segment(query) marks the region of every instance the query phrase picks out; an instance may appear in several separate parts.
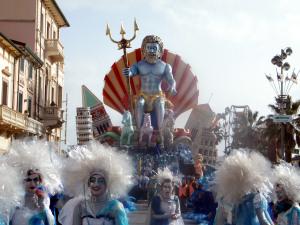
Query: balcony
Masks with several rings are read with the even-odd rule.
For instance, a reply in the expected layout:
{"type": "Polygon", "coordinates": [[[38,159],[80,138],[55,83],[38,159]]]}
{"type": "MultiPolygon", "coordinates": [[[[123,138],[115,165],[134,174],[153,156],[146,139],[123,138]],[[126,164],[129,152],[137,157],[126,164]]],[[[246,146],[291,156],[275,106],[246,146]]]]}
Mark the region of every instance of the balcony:
{"type": "Polygon", "coordinates": [[[44,128],[43,124],[31,118],[27,118],[27,120],[25,122],[26,128],[29,133],[38,134],[36,135],[41,136],[44,132],[44,128]]]}
{"type": "Polygon", "coordinates": [[[46,40],[45,41],[45,57],[48,57],[51,62],[53,63],[58,62],[62,62],[64,61],[63,48],[62,44],[60,43],[58,39],[48,39],[46,40]]]}
{"type": "Polygon", "coordinates": [[[24,114],[19,113],[4,105],[0,106],[0,126],[2,131],[2,129],[4,130],[13,131],[17,133],[25,131],[25,121],[26,119],[24,114]]]}
{"type": "Polygon", "coordinates": [[[15,111],[8,107],[4,105],[0,105],[0,130],[2,131],[6,131],[11,134],[22,133],[28,132],[29,133],[35,135],[39,135],[39,136],[43,134],[43,124],[31,118],[29,118],[24,114],[15,111]]]}
{"type": "Polygon", "coordinates": [[[47,129],[50,130],[61,127],[64,121],[63,118],[63,110],[60,108],[56,106],[50,106],[44,108],[42,116],[42,122],[47,129]]]}

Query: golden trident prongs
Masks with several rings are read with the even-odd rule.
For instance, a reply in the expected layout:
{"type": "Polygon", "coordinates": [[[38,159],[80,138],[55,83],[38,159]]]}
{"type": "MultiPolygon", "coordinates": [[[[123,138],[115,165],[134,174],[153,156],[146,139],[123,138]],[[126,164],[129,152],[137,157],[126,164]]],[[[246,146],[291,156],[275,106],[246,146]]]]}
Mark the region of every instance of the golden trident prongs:
{"type": "MultiPolygon", "coordinates": [[[[111,32],[108,24],[107,23],[106,30],[106,36],[107,34],[112,42],[117,44],[119,50],[123,49],[123,58],[125,67],[127,68],[129,67],[128,62],[127,54],[126,50],[127,48],[131,48],[131,42],[136,38],[136,34],[139,29],[135,18],[134,23],[134,34],[132,38],[130,39],[126,39],[125,36],[126,33],[124,28],[122,23],[120,32],[121,36],[122,37],[120,41],[117,41],[112,38],[111,32]]],[[[128,95],[129,95],[129,102],[130,112],[133,113],[132,98],[131,92],[130,77],[127,77],[126,79],[128,95]]]]}
{"type": "Polygon", "coordinates": [[[139,29],[138,25],[137,24],[135,19],[134,21],[134,34],[132,38],[130,39],[125,39],[125,36],[126,32],[123,26],[123,24],[121,24],[121,28],[120,33],[122,37],[123,38],[119,41],[114,40],[112,37],[109,25],[107,23],[106,32],[106,36],[107,34],[112,42],[117,44],[120,51],[122,48],[124,52],[124,49],[126,53],[126,48],[131,48],[131,42],[136,38],[136,34],[139,29]]]}

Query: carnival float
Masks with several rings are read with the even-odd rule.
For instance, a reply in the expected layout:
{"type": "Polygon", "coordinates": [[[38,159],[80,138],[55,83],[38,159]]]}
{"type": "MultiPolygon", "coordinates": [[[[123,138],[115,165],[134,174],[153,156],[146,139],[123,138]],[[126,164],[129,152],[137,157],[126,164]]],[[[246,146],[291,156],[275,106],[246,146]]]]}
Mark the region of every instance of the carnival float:
{"type": "Polygon", "coordinates": [[[126,49],[131,48],[131,42],[135,39],[138,28],[135,22],[133,38],[129,39],[125,39],[125,32],[123,27],[121,27],[121,32],[122,37],[120,41],[116,41],[112,37],[109,25],[106,32],[112,42],[117,44],[118,49],[123,51],[123,55],[115,62],[111,66],[109,71],[104,77],[104,86],[102,91],[103,99],[103,103],[120,114],[121,126],[110,126],[99,138],[100,142],[128,152],[134,156],[140,174],[144,173],[146,167],[157,168],[166,166],[174,163],[174,170],[186,174],[194,173],[193,157],[191,151],[192,140],[190,131],[181,127],[175,128],[175,120],[183,113],[191,109],[198,104],[199,91],[197,78],[191,69],[190,65],[182,60],[181,56],[163,47],[163,41],[157,35],[149,35],[145,37],[141,47],[128,53],[126,49]]]}

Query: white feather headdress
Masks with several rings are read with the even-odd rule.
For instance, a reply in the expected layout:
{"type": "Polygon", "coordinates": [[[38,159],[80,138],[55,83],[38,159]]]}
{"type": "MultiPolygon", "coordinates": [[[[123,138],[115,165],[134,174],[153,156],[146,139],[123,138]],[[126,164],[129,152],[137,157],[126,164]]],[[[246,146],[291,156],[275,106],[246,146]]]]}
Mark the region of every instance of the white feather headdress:
{"type": "Polygon", "coordinates": [[[99,171],[105,174],[107,188],[110,194],[115,197],[126,195],[133,182],[132,183],[133,171],[133,165],[131,160],[127,154],[117,151],[109,146],[105,146],[95,142],[85,147],[77,146],[79,147],[70,152],[70,157],[66,159],[63,182],[65,189],[65,193],[70,196],[78,196],[86,193],[88,180],[92,172],[99,171]]]}
{"type": "Polygon", "coordinates": [[[293,201],[294,202],[300,202],[300,173],[299,169],[296,168],[291,165],[284,162],[282,162],[282,163],[274,168],[274,172],[273,183],[276,184],[281,184],[283,187],[289,199],[293,201]]]}
{"type": "Polygon", "coordinates": [[[14,169],[16,168],[11,167],[4,162],[3,161],[0,165],[0,201],[1,202],[0,207],[0,215],[2,215],[9,212],[9,209],[12,209],[21,204],[24,198],[24,190],[23,185],[21,181],[22,179],[20,173],[19,173],[14,169]]]}
{"type": "Polygon", "coordinates": [[[271,165],[269,161],[260,154],[256,152],[249,152],[244,150],[240,150],[234,152],[229,156],[225,158],[224,162],[217,168],[215,180],[215,185],[214,189],[217,194],[217,199],[222,199],[226,202],[232,203],[236,203],[240,201],[244,195],[258,191],[263,194],[270,193],[272,189],[272,185],[270,181],[271,173],[271,165]]]}
{"type": "Polygon", "coordinates": [[[28,170],[38,170],[42,177],[43,181],[43,185],[47,190],[48,192],[53,194],[62,190],[61,178],[58,170],[53,164],[52,159],[53,149],[52,151],[51,146],[48,142],[41,140],[33,140],[26,139],[22,140],[14,140],[11,145],[9,151],[7,155],[7,161],[11,166],[15,167],[22,176],[23,180],[26,175],[28,170]]]}
{"type": "Polygon", "coordinates": [[[176,183],[174,184],[178,185],[180,181],[180,178],[176,176],[174,176],[172,172],[169,168],[165,167],[167,168],[161,169],[159,167],[158,171],[157,176],[156,175],[157,180],[160,185],[166,180],[171,180],[171,182],[176,183]]]}

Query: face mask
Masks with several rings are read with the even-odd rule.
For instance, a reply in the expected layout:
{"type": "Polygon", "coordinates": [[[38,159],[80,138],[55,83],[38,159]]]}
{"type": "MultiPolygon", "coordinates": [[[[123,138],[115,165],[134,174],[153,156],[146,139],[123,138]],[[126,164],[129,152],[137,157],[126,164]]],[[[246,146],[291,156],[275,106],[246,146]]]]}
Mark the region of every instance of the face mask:
{"type": "Polygon", "coordinates": [[[157,59],[159,59],[161,55],[160,48],[159,44],[157,43],[147,43],[145,47],[145,59],[147,62],[152,64],[156,63],[157,59]]]}

